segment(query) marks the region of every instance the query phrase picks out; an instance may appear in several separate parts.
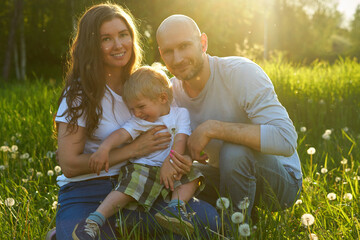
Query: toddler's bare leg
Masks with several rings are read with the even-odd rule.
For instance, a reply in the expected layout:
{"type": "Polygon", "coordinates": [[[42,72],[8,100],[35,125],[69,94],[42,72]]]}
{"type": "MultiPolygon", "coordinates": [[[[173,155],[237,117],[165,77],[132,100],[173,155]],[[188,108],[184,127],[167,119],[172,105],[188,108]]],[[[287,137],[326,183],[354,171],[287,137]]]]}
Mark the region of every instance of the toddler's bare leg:
{"type": "Polygon", "coordinates": [[[196,179],[190,182],[179,186],[175,188],[172,194],[171,200],[172,200],[176,199],[181,200],[185,203],[187,203],[194,195],[196,190],[199,186],[199,179],[196,179]]]}
{"type": "Polygon", "coordinates": [[[135,201],[135,199],[130,196],[118,191],[112,191],[104,200],[101,204],[97,209],[96,211],[102,214],[106,219],[115,214],[118,210],[123,208],[125,206],[130,202],[135,201]]]}

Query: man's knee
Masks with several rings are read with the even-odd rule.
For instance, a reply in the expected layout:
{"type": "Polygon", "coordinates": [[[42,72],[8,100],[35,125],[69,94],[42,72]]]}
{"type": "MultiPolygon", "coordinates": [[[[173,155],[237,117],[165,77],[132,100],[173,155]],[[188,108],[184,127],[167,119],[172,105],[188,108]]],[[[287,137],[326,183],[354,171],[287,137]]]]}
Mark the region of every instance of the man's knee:
{"type": "Polygon", "coordinates": [[[253,175],[254,171],[255,161],[253,152],[250,148],[235,144],[229,143],[224,143],[221,149],[219,158],[221,159],[219,163],[221,174],[232,174],[230,173],[236,171],[239,173],[246,176],[253,175]]]}

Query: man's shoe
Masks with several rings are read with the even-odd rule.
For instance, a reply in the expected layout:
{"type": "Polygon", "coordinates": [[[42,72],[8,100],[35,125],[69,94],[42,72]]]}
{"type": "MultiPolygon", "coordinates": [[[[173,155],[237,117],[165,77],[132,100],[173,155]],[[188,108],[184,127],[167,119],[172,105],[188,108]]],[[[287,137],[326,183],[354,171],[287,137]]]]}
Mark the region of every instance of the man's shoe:
{"type": "Polygon", "coordinates": [[[83,219],[76,225],[72,233],[72,236],[74,240],[93,240],[98,239],[100,229],[97,223],[89,219],[83,219]]]}
{"type": "Polygon", "coordinates": [[[181,235],[186,236],[193,233],[194,231],[194,227],[192,223],[189,218],[189,216],[186,212],[186,210],[185,206],[183,206],[177,205],[179,206],[171,207],[167,207],[160,211],[161,212],[156,213],[155,217],[158,223],[163,227],[177,234],[181,235]]]}

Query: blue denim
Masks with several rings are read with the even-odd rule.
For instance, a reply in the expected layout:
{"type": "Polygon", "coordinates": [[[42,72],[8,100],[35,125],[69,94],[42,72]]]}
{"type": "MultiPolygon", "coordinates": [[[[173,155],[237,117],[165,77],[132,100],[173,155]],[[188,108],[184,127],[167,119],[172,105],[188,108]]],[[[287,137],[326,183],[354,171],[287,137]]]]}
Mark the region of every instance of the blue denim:
{"type": "Polygon", "coordinates": [[[205,175],[205,188],[198,197],[207,201],[212,204],[215,204],[216,200],[219,196],[230,196],[235,211],[239,211],[238,203],[246,197],[249,199],[249,206],[247,210],[247,216],[250,217],[253,207],[260,205],[260,200],[272,211],[278,211],[284,209],[293,205],[300,193],[302,183],[302,179],[296,179],[292,171],[283,166],[277,158],[277,156],[264,154],[243,146],[224,142],[220,152],[220,157],[219,168],[214,167],[197,163],[193,165],[205,175]]]}
{"type": "MultiPolygon", "coordinates": [[[[82,219],[87,217],[90,213],[95,211],[103,199],[111,192],[117,181],[115,179],[99,180],[94,180],[69,183],[60,188],[58,200],[59,205],[56,217],[56,239],[62,240],[72,239],[71,234],[76,224],[82,219]]],[[[161,228],[156,222],[154,216],[156,212],[168,205],[163,200],[157,200],[152,209],[147,213],[139,211],[122,210],[122,220],[126,219],[125,223],[127,227],[131,227],[137,225],[141,227],[151,235],[157,228],[157,238],[162,239],[168,239],[171,233],[161,228]]],[[[203,239],[209,238],[210,232],[204,228],[207,227],[214,231],[217,229],[216,223],[219,218],[215,208],[206,202],[196,199],[192,199],[187,206],[188,210],[196,212],[194,223],[199,231],[198,235],[203,239]]],[[[101,229],[101,239],[115,239],[120,236],[116,235],[115,219],[113,215],[101,229]]],[[[172,239],[182,239],[182,237],[174,234],[172,239]]]]}

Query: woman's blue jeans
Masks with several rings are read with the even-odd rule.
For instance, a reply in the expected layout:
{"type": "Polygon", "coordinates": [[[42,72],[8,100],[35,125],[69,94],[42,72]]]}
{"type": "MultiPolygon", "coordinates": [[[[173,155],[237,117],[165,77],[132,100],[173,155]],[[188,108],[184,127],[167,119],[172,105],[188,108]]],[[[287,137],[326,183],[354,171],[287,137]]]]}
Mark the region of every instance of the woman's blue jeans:
{"type": "MultiPolygon", "coordinates": [[[[95,211],[101,202],[112,190],[118,180],[113,179],[99,180],[93,180],[69,183],[60,188],[58,200],[59,205],[56,217],[56,236],[58,240],[65,240],[72,239],[71,234],[76,224],[81,220],[88,217],[90,213],[95,211]]],[[[210,236],[210,232],[204,228],[207,227],[216,232],[218,215],[215,208],[206,202],[192,198],[188,205],[188,211],[196,212],[195,218],[195,223],[200,233],[202,239],[206,239],[210,236]]],[[[149,231],[150,235],[154,232],[154,228],[157,228],[157,233],[163,232],[163,237],[157,235],[157,237],[166,239],[170,233],[163,230],[159,230],[159,226],[154,219],[156,212],[167,205],[164,201],[158,200],[154,205],[150,212],[147,213],[138,211],[123,210],[124,219],[126,219],[125,223],[127,227],[140,224],[145,231],[149,231]]],[[[101,230],[101,239],[116,239],[115,215],[107,220],[107,222],[101,230]]],[[[181,239],[181,236],[173,235],[174,239],[181,239]]]]}
{"type": "Polygon", "coordinates": [[[232,201],[235,211],[239,211],[238,205],[246,196],[249,200],[249,205],[247,215],[249,218],[254,205],[260,204],[260,200],[269,210],[276,211],[292,206],[300,194],[302,183],[302,179],[296,179],[294,174],[291,170],[283,166],[275,155],[268,155],[257,152],[243,146],[224,142],[220,154],[219,168],[214,167],[197,163],[193,165],[205,175],[205,188],[198,197],[214,205],[216,200],[220,196],[230,197],[232,201]]]}

